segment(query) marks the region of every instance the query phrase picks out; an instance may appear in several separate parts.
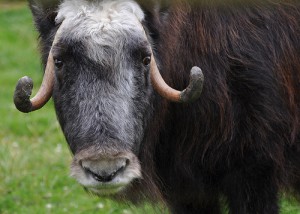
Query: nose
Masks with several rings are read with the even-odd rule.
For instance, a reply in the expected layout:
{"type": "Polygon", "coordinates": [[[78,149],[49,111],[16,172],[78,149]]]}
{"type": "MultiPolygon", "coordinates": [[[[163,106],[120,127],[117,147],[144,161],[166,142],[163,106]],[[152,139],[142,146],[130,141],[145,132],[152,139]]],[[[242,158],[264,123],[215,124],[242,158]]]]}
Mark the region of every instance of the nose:
{"type": "Polygon", "coordinates": [[[125,171],[126,168],[129,163],[129,160],[124,158],[120,158],[118,159],[114,159],[94,160],[82,160],[81,163],[82,168],[83,168],[86,175],[91,177],[95,180],[99,182],[106,183],[113,181],[118,175],[125,171]]]}

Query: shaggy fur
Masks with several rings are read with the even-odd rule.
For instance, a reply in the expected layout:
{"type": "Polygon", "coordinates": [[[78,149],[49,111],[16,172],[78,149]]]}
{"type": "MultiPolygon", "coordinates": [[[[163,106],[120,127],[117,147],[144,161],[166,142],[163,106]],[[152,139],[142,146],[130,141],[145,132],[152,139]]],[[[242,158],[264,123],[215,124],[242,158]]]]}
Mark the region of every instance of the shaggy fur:
{"type": "MultiPolygon", "coordinates": [[[[137,154],[140,160],[144,179],[132,184],[146,194],[159,195],[175,214],[210,213],[220,213],[220,196],[225,198],[231,213],[241,214],[246,213],[274,214],[279,213],[278,198],[280,191],[300,191],[300,144],[299,140],[300,68],[300,4],[296,1],[262,1],[245,2],[230,0],[231,4],[225,4],[221,1],[203,1],[196,3],[180,1],[171,4],[167,2],[162,8],[157,4],[153,6],[141,1],[145,14],[144,24],[153,42],[153,48],[164,79],[172,86],[182,90],[188,83],[189,71],[192,66],[198,66],[204,71],[205,83],[201,99],[194,103],[181,105],[168,102],[155,94],[154,99],[149,99],[152,108],[145,104],[152,116],[147,118],[147,124],[144,128],[144,136],[137,154]]],[[[41,34],[43,57],[50,51],[48,47],[55,31],[53,15],[45,17],[44,13],[32,5],[31,7],[41,34]]],[[[128,192],[127,198],[133,197],[134,191],[140,193],[137,189],[132,188],[132,192],[128,192]]]]}

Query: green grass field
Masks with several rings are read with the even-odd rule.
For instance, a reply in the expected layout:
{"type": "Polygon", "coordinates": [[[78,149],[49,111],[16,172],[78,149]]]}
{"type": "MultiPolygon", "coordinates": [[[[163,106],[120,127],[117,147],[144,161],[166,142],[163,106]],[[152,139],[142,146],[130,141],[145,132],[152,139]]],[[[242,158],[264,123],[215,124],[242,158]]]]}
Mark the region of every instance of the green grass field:
{"type": "MultiPolygon", "coordinates": [[[[89,195],[68,175],[71,156],[64,138],[57,123],[52,102],[48,103],[42,110],[29,114],[22,114],[16,110],[12,101],[14,88],[18,79],[25,75],[32,77],[37,86],[41,83],[42,71],[38,54],[37,37],[29,10],[24,3],[12,4],[4,4],[0,2],[0,214],[17,213],[83,213],[118,214],[161,213],[161,211],[154,210],[148,206],[137,208],[124,204],[118,204],[107,199],[97,198],[89,195]]],[[[292,200],[282,199],[281,204],[283,214],[300,214],[300,205],[292,200]]]]}

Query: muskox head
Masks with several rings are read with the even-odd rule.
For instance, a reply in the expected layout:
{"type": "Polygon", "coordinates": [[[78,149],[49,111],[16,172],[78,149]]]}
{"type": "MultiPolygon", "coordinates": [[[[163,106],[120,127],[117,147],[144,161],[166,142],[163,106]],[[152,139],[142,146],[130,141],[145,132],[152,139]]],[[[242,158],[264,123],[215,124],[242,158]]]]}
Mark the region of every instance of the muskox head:
{"type": "Polygon", "coordinates": [[[92,1],[80,0],[76,1],[66,0],[58,8],[58,13],[55,19],[55,24],[57,29],[49,55],[43,83],[37,95],[30,100],[32,82],[27,76],[21,79],[16,88],[14,99],[17,108],[24,112],[34,111],[40,108],[53,96],[56,112],[62,129],[74,157],[71,168],[71,174],[81,184],[92,192],[99,194],[109,194],[119,192],[134,180],[142,177],[141,168],[138,158],[140,147],[152,110],[151,102],[155,95],[152,86],[163,96],[170,100],[180,102],[188,102],[198,98],[201,92],[203,78],[200,68],[192,69],[191,82],[189,87],[183,92],[176,91],[165,84],[158,71],[153,52],[151,41],[143,25],[144,13],[138,4],[130,0],[100,1],[92,1]]]}

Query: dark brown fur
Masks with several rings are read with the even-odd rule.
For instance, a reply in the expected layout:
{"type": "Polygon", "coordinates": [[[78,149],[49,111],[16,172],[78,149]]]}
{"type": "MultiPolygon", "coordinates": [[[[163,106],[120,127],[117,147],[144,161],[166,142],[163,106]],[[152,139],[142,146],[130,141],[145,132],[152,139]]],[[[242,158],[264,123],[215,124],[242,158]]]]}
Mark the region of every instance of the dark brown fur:
{"type": "Polygon", "coordinates": [[[198,102],[187,105],[171,104],[157,97],[155,107],[155,117],[149,132],[150,137],[142,148],[146,148],[140,156],[145,166],[152,162],[153,166],[148,166],[154,174],[158,174],[162,182],[162,194],[175,213],[219,213],[219,196],[224,195],[228,202],[231,213],[278,213],[277,203],[279,190],[299,189],[300,173],[299,127],[300,51],[300,3],[286,1],[279,4],[270,2],[239,4],[196,4],[192,6],[182,3],[173,5],[161,13],[148,15],[150,29],[155,32],[154,41],[157,57],[161,64],[160,69],[167,82],[174,87],[182,89],[188,84],[188,69],[195,65],[201,67],[205,76],[205,84],[203,94],[198,102]]]}

